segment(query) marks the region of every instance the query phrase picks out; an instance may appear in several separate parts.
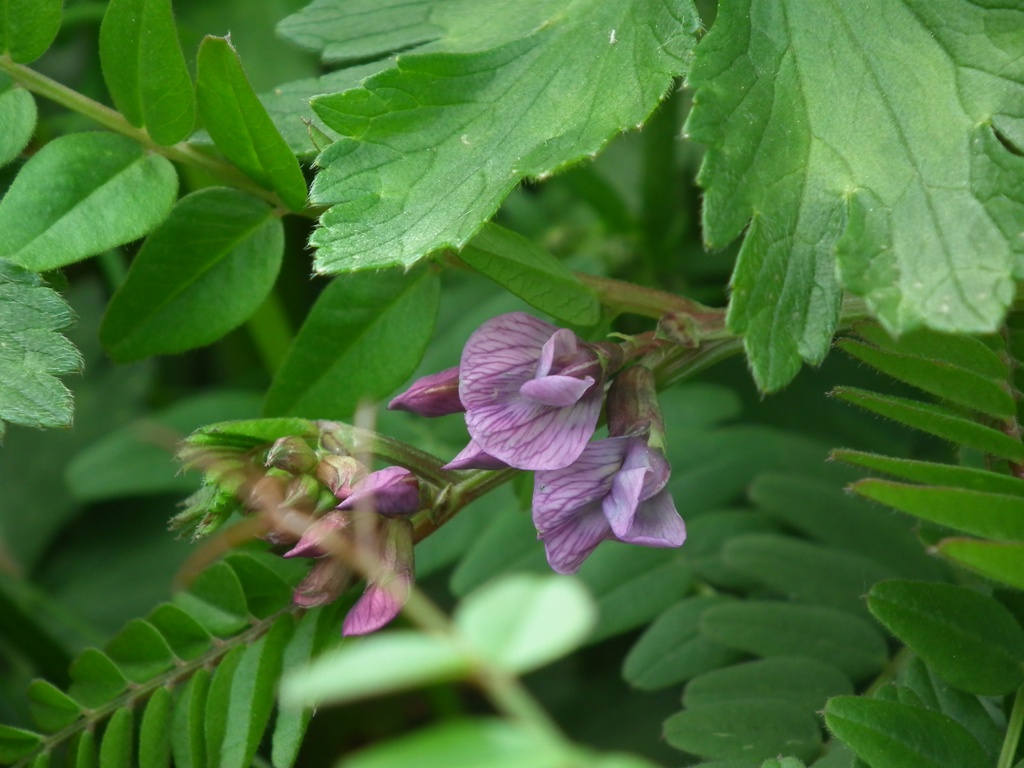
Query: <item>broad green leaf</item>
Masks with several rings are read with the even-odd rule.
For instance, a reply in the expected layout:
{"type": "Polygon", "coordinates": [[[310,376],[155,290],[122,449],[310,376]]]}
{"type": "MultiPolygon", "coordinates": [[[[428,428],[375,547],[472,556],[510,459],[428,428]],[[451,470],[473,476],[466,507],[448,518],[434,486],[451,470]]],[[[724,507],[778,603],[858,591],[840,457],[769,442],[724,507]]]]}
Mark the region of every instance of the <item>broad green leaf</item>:
{"type": "Polygon", "coordinates": [[[703,673],[689,682],[684,690],[683,705],[690,708],[749,699],[782,700],[798,706],[806,711],[815,712],[820,711],[829,697],[854,693],[852,683],[846,675],[833,665],[808,658],[778,657],[753,661],[703,673]]]}
{"type": "Polygon", "coordinates": [[[39,276],[0,259],[0,439],[4,432],[4,422],[36,427],[70,426],[72,418],[72,395],[56,376],[78,371],[82,364],[81,356],[73,344],[59,333],[72,323],[74,317],[69,307],[57,293],[45,285],[39,276]]]}
{"type": "Polygon", "coordinates": [[[68,690],[69,695],[86,708],[96,708],[109,702],[124,691],[128,686],[128,681],[110,658],[96,648],[87,648],[75,658],[70,668],[71,685],[68,690]]]}
{"type": "Polygon", "coordinates": [[[204,725],[207,698],[210,682],[210,671],[200,667],[188,680],[184,685],[176,689],[171,730],[171,746],[174,765],[183,768],[206,768],[206,753],[204,725]]]}
{"type": "Polygon", "coordinates": [[[171,145],[187,137],[195,121],[195,102],[192,82],[179,44],[170,0],[112,0],[108,5],[100,28],[99,55],[105,81],[116,106],[128,121],[138,127],[145,127],[150,137],[159,144],[171,145]]]}
{"type": "Polygon", "coordinates": [[[139,731],[139,768],[166,768],[170,765],[171,743],[172,694],[168,688],[160,687],[153,692],[145,706],[139,731]]]}
{"type": "Polygon", "coordinates": [[[43,737],[39,734],[26,730],[5,725],[0,725],[0,761],[12,763],[30,754],[41,742],[43,737]]]}
{"type": "Polygon", "coordinates": [[[852,489],[858,494],[923,519],[975,535],[988,537],[1004,541],[1024,541],[1024,501],[1022,497],[952,488],[912,485],[877,479],[868,479],[853,484],[852,489]]]}
{"type": "Polygon", "coordinates": [[[585,286],[558,260],[531,240],[512,231],[493,224],[485,224],[459,254],[460,258],[472,267],[538,309],[566,323],[585,326],[595,325],[600,317],[600,306],[594,292],[585,286]]]}
{"type": "Polygon", "coordinates": [[[868,593],[868,604],[872,613],[943,678],[961,690],[982,695],[1001,695],[1014,691],[1024,680],[1024,632],[1007,609],[992,597],[965,587],[927,582],[897,581],[877,583],[868,593]]]}
{"type": "Polygon", "coordinates": [[[171,163],[160,155],[149,153],[129,138],[107,133],[77,133],[60,137],[48,143],[24,165],[0,203],[0,256],[35,271],[44,271],[64,266],[144,236],[167,217],[177,193],[177,174],[171,163]]]}
{"type": "Polygon", "coordinates": [[[101,328],[101,340],[113,359],[123,363],[158,354],[172,354],[211,343],[243,323],[262,303],[273,288],[279,270],[284,249],[283,225],[267,204],[243,192],[225,188],[207,188],[183,197],[175,206],[166,220],[148,237],[132,263],[128,275],[111,300],[101,328]]]}
{"type": "Polygon", "coordinates": [[[897,379],[943,399],[1003,420],[1013,418],[1016,413],[1016,403],[1006,387],[1005,379],[996,379],[979,375],[962,367],[946,362],[930,360],[886,350],[848,340],[842,340],[837,345],[852,356],[897,379]]]}
{"type": "Polygon", "coordinates": [[[697,90],[685,131],[709,147],[699,177],[705,189],[703,220],[707,244],[721,248],[748,227],[734,277],[729,327],[743,334],[755,376],[763,389],[778,389],[796,373],[800,358],[816,363],[825,356],[837,319],[841,285],[863,297],[885,326],[896,333],[923,326],[945,331],[989,332],[995,329],[1014,295],[1014,278],[1020,276],[1022,246],[1015,238],[1024,217],[1021,190],[1013,184],[1024,162],[1007,151],[993,135],[992,116],[1014,115],[1024,92],[1020,83],[1024,12],[962,0],[912,0],[894,7],[880,0],[837,8],[810,1],[743,0],[723,6],[711,31],[701,42],[688,82],[697,90]],[[979,31],[999,27],[998,41],[979,31]]]}
{"type": "Polygon", "coordinates": [[[146,682],[174,666],[173,653],[167,642],[153,625],[141,619],[133,619],[106,646],[106,652],[129,681],[137,683],[146,682]]]}
{"type": "Polygon", "coordinates": [[[289,671],[281,682],[281,704],[288,707],[307,706],[320,703],[339,703],[447,680],[459,679],[472,671],[472,662],[446,638],[409,631],[393,631],[366,637],[323,654],[306,667],[289,671]]]}
{"type": "Polygon", "coordinates": [[[245,646],[236,646],[221,659],[212,674],[206,699],[203,727],[205,742],[205,753],[210,764],[219,765],[228,729],[228,715],[235,683],[235,679],[242,657],[246,650],[245,646]]]}
{"type": "Polygon", "coordinates": [[[727,566],[722,559],[722,550],[729,541],[744,534],[775,532],[779,527],[763,512],[746,509],[724,509],[703,515],[687,521],[688,538],[682,555],[700,579],[715,587],[727,590],[747,592],[761,584],[758,580],[727,566]]]}
{"type": "Polygon", "coordinates": [[[831,699],[825,709],[825,718],[828,728],[874,768],[985,768],[991,764],[981,746],[962,726],[943,714],[919,707],[861,697],[844,696],[831,699]]]}
{"type": "Polygon", "coordinates": [[[856,333],[870,343],[882,349],[936,361],[942,361],[973,372],[980,376],[995,379],[1006,379],[1009,373],[1007,363],[983,340],[975,337],[937,332],[924,329],[893,337],[877,324],[861,323],[854,327],[856,333]]]}
{"type": "Polygon", "coordinates": [[[850,387],[839,387],[832,391],[833,395],[845,401],[910,427],[958,444],[966,445],[996,456],[1019,462],[1024,460],[1024,445],[1019,441],[997,430],[958,415],[945,408],[900,397],[878,394],[850,387]]]}
{"type": "Polygon", "coordinates": [[[25,88],[16,86],[6,74],[0,73],[0,167],[5,166],[19,156],[31,139],[35,129],[37,117],[36,103],[31,93],[25,88]]]}
{"type": "Polygon", "coordinates": [[[99,762],[100,768],[131,768],[133,764],[133,716],[131,710],[122,707],[115,711],[104,730],[99,752],[99,762]]]}
{"type": "Polygon", "coordinates": [[[81,706],[68,695],[52,684],[45,680],[37,679],[32,682],[28,688],[29,708],[33,720],[39,728],[48,733],[54,733],[68,726],[80,717],[83,711],[81,706]]]}
{"type": "Polygon", "coordinates": [[[13,61],[24,64],[35,60],[47,50],[60,30],[63,0],[0,0],[0,55],[9,55],[13,61]]]}
{"type": "Polygon", "coordinates": [[[212,642],[212,637],[194,618],[177,606],[169,604],[163,604],[155,609],[148,617],[148,621],[158,629],[178,658],[187,661],[198,657],[208,649],[212,642]]]}
{"type": "Polygon", "coordinates": [[[1018,589],[1024,589],[1024,544],[999,542],[962,538],[947,538],[935,545],[938,552],[954,561],[987,577],[1018,589]]]}
{"type": "Polygon", "coordinates": [[[643,690],[655,690],[689,680],[705,672],[734,663],[741,658],[741,654],[704,636],[699,629],[700,616],[708,608],[728,602],[727,598],[719,596],[698,596],[689,598],[671,607],[655,619],[635,643],[624,660],[622,675],[628,683],[643,690]]]}
{"type": "Polygon", "coordinates": [[[219,765],[225,768],[249,768],[269,721],[281,669],[284,649],[295,628],[293,617],[286,615],[277,621],[267,634],[245,649],[232,680],[231,692],[227,705],[225,735],[221,743],[219,765]]]}
{"type": "Polygon", "coordinates": [[[868,622],[842,611],[816,606],[807,606],[776,602],[748,600],[709,608],[702,615],[699,623],[700,631],[712,640],[733,648],[767,658],[782,656],[805,657],[833,664],[857,682],[881,671],[887,659],[887,649],[882,635],[868,622]]]}
{"type": "Polygon", "coordinates": [[[673,77],[684,74],[699,21],[690,0],[604,2],[581,0],[567,4],[554,0],[490,7],[464,2],[436,4],[398,2],[362,3],[341,13],[337,0],[320,0],[281,24],[282,33],[309,46],[324,49],[325,58],[370,58],[431,42],[397,58],[395,67],[366,79],[360,88],[314,98],[312,104],[320,119],[343,137],[322,152],[310,200],[329,207],[311,241],[318,249],[315,266],[322,273],[414,264],[425,255],[445,247],[462,248],[520,179],[549,174],[596,152],[619,131],[641,124],[670,86],[673,77]]]}
{"type": "Polygon", "coordinates": [[[96,740],[96,736],[94,731],[83,731],[70,743],[70,751],[74,754],[73,763],[74,768],[98,768],[99,764],[96,740]]]}
{"type": "Polygon", "coordinates": [[[265,619],[277,613],[290,604],[294,585],[308,572],[308,566],[300,562],[286,561],[274,555],[256,552],[235,552],[225,557],[225,562],[229,564],[238,577],[244,592],[249,612],[258,619],[265,619]],[[276,569],[279,561],[288,571],[276,569]]]}
{"type": "Polygon", "coordinates": [[[339,764],[339,768],[393,768],[397,766],[415,766],[421,768],[554,768],[578,764],[567,751],[563,743],[549,738],[521,724],[495,719],[458,720],[440,724],[365,750],[345,759],[339,764]]]}
{"type": "Polygon", "coordinates": [[[313,438],[319,436],[319,429],[315,422],[296,418],[267,418],[227,421],[210,424],[201,428],[187,438],[186,444],[204,447],[233,449],[242,452],[264,445],[268,445],[281,437],[294,436],[313,438]]]}
{"type": "Polygon", "coordinates": [[[197,61],[197,95],[199,114],[206,129],[217,146],[227,158],[253,179],[277,192],[291,210],[301,210],[306,206],[307,188],[301,169],[293,154],[273,124],[247,79],[236,52],[228,39],[207,36],[200,46],[197,61]]]}
{"type": "Polygon", "coordinates": [[[174,598],[175,603],[185,611],[208,631],[215,636],[230,637],[249,625],[249,611],[242,587],[237,574],[225,563],[219,562],[201,572],[192,583],[187,591],[176,594],[174,598]]]}
{"type": "MultiPolygon", "coordinates": [[[[536,532],[529,513],[521,508],[518,500],[510,500],[507,504],[495,511],[488,526],[475,540],[452,572],[450,587],[455,596],[463,597],[499,575],[508,572],[529,572],[539,574],[551,573],[542,548],[536,538],[536,532]]],[[[478,513],[486,513],[481,509],[478,513]]]]}
{"type": "Polygon", "coordinates": [[[396,271],[350,275],[334,279],[321,293],[306,319],[267,394],[265,412],[269,415],[293,415],[344,420],[350,418],[360,402],[379,400],[407,380],[415,369],[432,334],[439,300],[439,282],[435,273],[425,269],[405,274],[396,271]]]}
{"type": "Polygon", "coordinates": [[[749,699],[741,701],[724,702],[686,709],[669,717],[664,723],[664,734],[668,743],[684,751],[704,757],[721,758],[767,759],[781,753],[793,754],[809,760],[819,753],[822,741],[821,730],[813,711],[787,702],[775,699],[749,699]]]}
{"type": "Polygon", "coordinates": [[[519,574],[488,584],[461,601],[454,617],[455,625],[467,642],[485,658],[498,667],[515,674],[531,671],[572,651],[586,639],[597,621],[597,610],[591,596],[578,580],[549,576],[545,577],[519,574]]]}
{"type": "Polygon", "coordinates": [[[906,480],[932,485],[963,488],[969,490],[1020,496],[1024,497],[1024,480],[1016,477],[974,468],[915,460],[895,458],[881,455],[847,450],[837,450],[832,453],[832,459],[879,471],[906,480]]]}

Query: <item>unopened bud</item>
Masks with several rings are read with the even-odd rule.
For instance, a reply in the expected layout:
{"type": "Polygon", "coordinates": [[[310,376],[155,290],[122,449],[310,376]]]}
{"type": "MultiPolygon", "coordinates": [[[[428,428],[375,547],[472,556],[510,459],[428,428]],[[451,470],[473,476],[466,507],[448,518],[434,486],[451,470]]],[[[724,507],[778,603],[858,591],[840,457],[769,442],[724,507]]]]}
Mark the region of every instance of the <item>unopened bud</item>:
{"type": "Polygon", "coordinates": [[[295,474],[311,472],[317,464],[317,457],[314,451],[306,441],[301,438],[293,436],[279,438],[268,451],[266,465],[274,467],[295,474]]]}
{"type": "Polygon", "coordinates": [[[344,500],[352,491],[353,487],[368,474],[367,467],[353,457],[333,454],[328,454],[321,459],[315,470],[316,479],[329,489],[338,500],[344,500]]]}
{"type": "Polygon", "coordinates": [[[454,367],[418,379],[404,392],[392,399],[388,406],[388,410],[403,410],[427,417],[436,417],[466,411],[459,397],[459,367],[454,367]]]}
{"type": "Polygon", "coordinates": [[[346,512],[332,511],[312,523],[303,534],[294,548],[284,554],[284,558],[301,557],[319,558],[331,551],[329,539],[345,529],[349,523],[349,516],[346,512]]]}
{"type": "Polygon", "coordinates": [[[363,635],[381,628],[395,618],[407,600],[414,578],[413,526],[409,520],[397,519],[384,521],[378,567],[368,577],[364,593],[350,611],[343,622],[342,635],[347,636],[363,635]]]}
{"type": "Polygon", "coordinates": [[[400,467],[388,467],[382,470],[369,474],[353,488],[351,494],[339,504],[339,509],[367,509],[387,517],[403,517],[414,513],[423,507],[420,484],[417,477],[407,469],[400,467]]]}
{"type": "Polygon", "coordinates": [[[664,451],[665,447],[664,424],[658,400],[654,375],[649,369],[640,364],[618,373],[608,393],[607,407],[609,434],[614,437],[648,434],[647,442],[650,447],[664,451]]]}
{"type": "Polygon", "coordinates": [[[282,505],[287,507],[314,508],[319,498],[320,485],[316,478],[303,474],[295,477],[287,485],[282,505]]]}
{"type": "Polygon", "coordinates": [[[348,568],[337,558],[331,557],[318,560],[308,574],[296,587],[293,593],[293,600],[294,604],[303,608],[312,608],[330,603],[336,599],[343,593],[349,582],[351,574],[348,568]]]}

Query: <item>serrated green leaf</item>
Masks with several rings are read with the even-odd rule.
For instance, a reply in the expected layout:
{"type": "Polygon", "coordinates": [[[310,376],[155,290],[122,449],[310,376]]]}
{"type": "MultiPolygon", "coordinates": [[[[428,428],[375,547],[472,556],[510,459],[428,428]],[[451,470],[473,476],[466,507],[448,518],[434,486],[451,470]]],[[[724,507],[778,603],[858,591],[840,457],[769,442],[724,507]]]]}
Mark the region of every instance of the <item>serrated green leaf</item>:
{"type": "Polygon", "coordinates": [[[857,682],[882,670],[888,657],[884,638],[870,623],[845,612],[817,606],[807,606],[776,602],[750,600],[708,608],[701,616],[699,625],[701,632],[711,639],[727,646],[763,657],[806,657],[833,664],[857,682]]]}
{"type": "Polygon", "coordinates": [[[459,604],[454,617],[455,626],[467,642],[484,658],[509,673],[518,674],[531,671],[572,651],[587,638],[597,621],[597,609],[589,593],[579,580],[518,574],[493,582],[474,592],[459,604]]]}
{"type": "Polygon", "coordinates": [[[343,136],[320,154],[311,200],[329,207],[311,241],[317,248],[316,269],[325,273],[411,264],[442,247],[461,248],[521,179],[550,173],[599,150],[612,136],[643,121],[669,87],[673,77],[684,73],[699,19],[688,0],[661,2],[641,0],[612,4],[583,0],[568,5],[548,0],[525,7],[489,8],[453,3],[429,7],[430,22],[409,19],[410,13],[427,14],[426,5],[412,12],[404,2],[375,3],[360,11],[338,12],[336,0],[320,0],[280,25],[284,34],[325,50],[328,59],[370,49],[385,54],[429,41],[433,44],[399,56],[394,67],[369,78],[358,88],[317,98],[311,103],[321,120],[343,136]],[[361,29],[369,38],[355,41],[352,29],[361,29]],[[396,31],[393,19],[397,13],[402,19],[396,31]]]}
{"type": "Polygon", "coordinates": [[[175,594],[174,602],[213,635],[221,637],[229,637],[249,625],[249,614],[246,599],[237,575],[225,562],[218,562],[200,573],[189,587],[188,591],[175,594]]]}
{"type": "Polygon", "coordinates": [[[725,702],[686,709],[673,715],[664,722],[664,735],[669,744],[687,752],[709,758],[741,758],[766,759],[783,752],[811,760],[820,750],[822,739],[819,725],[813,711],[776,699],[748,699],[743,701],[725,702]]]}
{"type": "Polygon", "coordinates": [[[460,252],[459,257],[472,267],[536,308],[566,323],[587,326],[595,325],[600,317],[600,305],[594,292],[585,286],[558,260],[532,241],[510,230],[489,223],[484,225],[460,252]]]}
{"type": "Polygon", "coordinates": [[[186,661],[196,658],[207,650],[212,642],[212,637],[198,622],[182,609],[169,603],[156,607],[147,620],[158,629],[178,658],[186,661]]]}
{"type": "Polygon", "coordinates": [[[175,766],[182,768],[204,768],[207,764],[207,757],[204,726],[207,699],[210,683],[210,671],[201,667],[190,677],[185,685],[175,691],[174,709],[172,718],[171,737],[172,754],[175,766]]]}
{"type": "Polygon", "coordinates": [[[903,479],[930,485],[953,487],[1002,494],[1024,496],[1024,480],[1013,476],[975,468],[915,460],[895,458],[881,455],[847,450],[837,450],[832,453],[832,459],[875,470],[903,479]]]}
{"type": "Polygon", "coordinates": [[[129,362],[157,354],[173,354],[211,343],[246,321],[268,296],[277,277],[284,249],[283,225],[267,204],[243,192],[225,188],[206,188],[185,196],[175,206],[166,220],[148,237],[132,262],[128,275],[110,301],[100,333],[105,348],[118,362],[129,362]]]}
{"type": "Polygon", "coordinates": [[[433,332],[440,292],[438,276],[425,268],[405,275],[395,271],[352,275],[334,279],[323,291],[312,308],[268,391],[265,407],[267,415],[300,415],[316,418],[349,419],[363,400],[379,400],[404,382],[414,371],[433,332]]]}
{"type": "Polygon", "coordinates": [[[858,494],[923,519],[972,534],[1007,541],[1024,541],[1024,498],[1013,496],[962,489],[913,485],[877,479],[867,479],[853,484],[852,489],[858,494]]]}
{"type": "Polygon", "coordinates": [[[100,768],[130,768],[133,764],[133,718],[131,709],[121,708],[115,711],[105,727],[99,750],[99,762],[100,768]]]}
{"type": "Polygon", "coordinates": [[[1024,544],[987,541],[963,538],[949,538],[941,541],[936,545],[936,550],[941,554],[959,564],[973,570],[990,579],[1004,583],[1017,589],[1024,589],[1024,544]]]}
{"type": "Polygon", "coordinates": [[[207,36],[200,45],[197,61],[197,76],[196,91],[199,114],[213,141],[226,157],[254,180],[276,191],[290,209],[297,211],[306,207],[307,187],[300,166],[276,128],[250,85],[235,50],[228,39],[207,36]]]}
{"type": "Polygon", "coordinates": [[[908,646],[918,654],[945,679],[961,690],[982,695],[999,695],[1011,692],[1024,682],[1024,631],[1009,612],[993,598],[971,589],[953,585],[895,580],[876,584],[868,593],[868,604],[872,613],[908,646]]]}
{"type": "Polygon", "coordinates": [[[45,732],[54,733],[71,724],[82,715],[82,707],[68,695],[46,680],[36,679],[28,687],[29,708],[33,721],[45,732]]]}
{"type": "Polygon", "coordinates": [[[139,732],[139,768],[169,768],[171,755],[171,729],[173,709],[172,693],[165,686],[155,690],[146,704],[141,721],[139,732]]]}
{"type": "Polygon", "coordinates": [[[0,256],[34,271],[50,270],[70,264],[143,236],[167,217],[177,193],[177,174],[171,163],[160,155],[152,154],[128,138],[108,133],[77,133],[60,137],[48,143],[24,165],[0,203],[0,256]]]}
{"type": "Polygon", "coordinates": [[[809,658],[797,658],[778,657],[753,661],[706,672],[691,680],[686,686],[683,697],[684,707],[691,708],[748,699],[783,700],[810,712],[820,711],[829,697],[854,693],[850,678],[833,665],[809,658]]]}
{"type": "Polygon", "coordinates": [[[962,726],[943,714],[918,707],[860,697],[843,696],[831,699],[825,707],[825,720],[830,730],[850,746],[857,754],[874,768],[947,768],[954,765],[960,768],[986,768],[990,763],[981,746],[962,726]]]}
{"type": "Polygon", "coordinates": [[[295,628],[294,619],[286,614],[275,623],[268,633],[244,650],[232,679],[230,695],[228,699],[224,735],[216,754],[220,756],[218,764],[224,768],[248,768],[251,764],[269,720],[282,667],[283,652],[295,628]]]}
{"type": "Polygon", "coordinates": [[[941,361],[969,370],[982,377],[1002,380],[1007,378],[1009,372],[1006,362],[984,341],[976,337],[938,332],[922,329],[894,337],[877,324],[861,323],[853,327],[856,333],[874,346],[890,351],[935,361],[941,361]]]}
{"type": "Polygon", "coordinates": [[[910,2],[893,9],[881,2],[838,9],[812,2],[782,3],[775,0],[746,0],[723,7],[711,32],[701,42],[688,82],[697,90],[685,131],[709,146],[699,178],[705,188],[704,231],[708,244],[721,248],[749,225],[733,280],[729,327],[743,334],[756,378],[763,389],[777,389],[796,372],[800,357],[816,363],[825,355],[837,319],[841,282],[863,297],[885,326],[898,332],[922,326],[949,331],[989,332],[995,329],[1014,294],[1013,278],[1020,270],[1020,245],[1014,238],[1023,217],[1021,193],[1009,181],[1024,162],[999,145],[988,124],[994,114],[1014,114],[1023,86],[1004,77],[1020,70],[1021,47],[1011,31],[1024,29],[1024,13],[962,1],[910,2]],[[997,24],[1015,41],[1004,45],[972,32],[997,24]]]}
{"type": "Polygon", "coordinates": [[[49,47],[60,30],[63,0],[0,0],[0,54],[8,54],[14,62],[23,64],[31,62],[43,54],[49,47]]]}
{"type": "Polygon", "coordinates": [[[557,768],[576,763],[562,744],[520,724],[496,719],[454,721],[437,725],[363,751],[345,759],[339,764],[339,768],[391,768],[402,765],[414,765],[418,768],[508,768],[557,768]]]}
{"type": "Polygon", "coordinates": [[[1006,387],[1005,381],[979,375],[962,367],[943,361],[930,360],[882,349],[850,340],[843,340],[837,343],[845,352],[890,376],[943,399],[994,417],[1006,420],[1014,417],[1016,413],[1016,403],[1006,387]]]}
{"type": "Polygon", "coordinates": [[[82,364],[81,356],[72,343],[59,333],[71,325],[73,318],[70,308],[57,293],[44,285],[40,277],[0,258],[0,439],[3,435],[5,422],[35,427],[69,426],[72,419],[72,395],[56,376],[78,371],[82,364]]]}
{"type": "Polygon", "coordinates": [[[700,633],[699,622],[701,614],[710,607],[725,604],[729,599],[719,596],[699,596],[686,599],[665,611],[647,628],[630,650],[623,663],[623,678],[632,685],[643,690],[655,690],[689,680],[704,672],[735,663],[743,656],[734,650],[713,641],[700,633]]]}
{"type": "Polygon", "coordinates": [[[15,86],[9,76],[0,72],[0,167],[7,165],[21,154],[31,139],[35,130],[37,115],[36,103],[31,93],[23,87],[15,86]]]}
{"type": "Polygon", "coordinates": [[[133,619],[108,644],[104,650],[128,679],[137,683],[146,682],[175,665],[172,650],[158,630],[151,623],[138,619],[133,619]]]}
{"type": "Polygon", "coordinates": [[[1024,461],[1024,444],[1001,432],[958,415],[945,408],[899,397],[878,394],[850,387],[839,387],[832,391],[833,395],[845,401],[910,427],[958,444],[969,446],[990,454],[1014,461],[1024,461]]]}
{"type": "Polygon", "coordinates": [[[150,137],[159,144],[171,145],[187,137],[195,121],[195,101],[192,82],[180,47],[170,0],[112,0],[108,5],[100,28],[99,55],[105,81],[116,106],[128,121],[138,127],[145,127],[150,137]]]}
{"type": "Polygon", "coordinates": [[[0,760],[12,763],[30,754],[41,742],[43,737],[39,734],[26,730],[5,725],[0,725],[0,760]]]}
{"type": "Polygon", "coordinates": [[[96,648],[87,648],[74,659],[70,668],[71,685],[67,693],[85,708],[95,708],[107,703],[125,690],[128,685],[128,681],[110,658],[96,648]]]}
{"type": "Polygon", "coordinates": [[[446,680],[460,679],[472,670],[472,662],[446,638],[409,631],[393,631],[366,637],[323,654],[306,667],[288,672],[281,682],[280,698],[283,706],[296,707],[328,702],[339,703],[446,680]]]}

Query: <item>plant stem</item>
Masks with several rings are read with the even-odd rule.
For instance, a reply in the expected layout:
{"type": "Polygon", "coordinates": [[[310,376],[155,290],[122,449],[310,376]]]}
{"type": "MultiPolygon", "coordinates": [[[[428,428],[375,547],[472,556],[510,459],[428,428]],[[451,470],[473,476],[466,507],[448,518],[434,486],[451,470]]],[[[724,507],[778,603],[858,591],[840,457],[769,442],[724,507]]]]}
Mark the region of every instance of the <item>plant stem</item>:
{"type": "Polygon", "coordinates": [[[1024,726],[1024,686],[1021,686],[1016,693],[1002,748],[995,768],[1012,768],[1022,730],[1024,726]]]}

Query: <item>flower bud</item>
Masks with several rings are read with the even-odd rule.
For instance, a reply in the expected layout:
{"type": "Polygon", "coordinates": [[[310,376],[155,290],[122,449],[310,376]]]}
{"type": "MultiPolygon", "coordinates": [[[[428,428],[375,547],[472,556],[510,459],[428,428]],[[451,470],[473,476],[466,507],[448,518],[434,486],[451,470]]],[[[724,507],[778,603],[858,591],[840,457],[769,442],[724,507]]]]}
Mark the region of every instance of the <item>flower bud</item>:
{"type": "Polygon", "coordinates": [[[457,366],[418,379],[404,392],[391,400],[388,406],[389,410],[403,410],[427,417],[436,417],[465,411],[459,396],[459,370],[457,366]]]}
{"type": "Polygon", "coordinates": [[[349,514],[338,511],[332,511],[312,523],[303,534],[294,548],[284,554],[284,558],[301,557],[309,557],[316,558],[321,557],[330,552],[330,545],[325,546],[325,541],[331,536],[345,529],[349,523],[349,514]]]}
{"type": "Polygon", "coordinates": [[[308,609],[327,604],[335,600],[343,593],[349,582],[351,574],[348,568],[337,558],[331,557],[318,560],[308,574],[296,587],[293,593],[293,604],[308,609]]]}
{"type": "Polygon", "coordinates": [[[420,484],[418,478],[407,469],[400,467],[388,467],[382,470],[369,474],[354,487],[350,495],[342,501],[338,508],[346,510],[364,507],[387,517],[403,517],[414,513],[423,507],[420,496],[420,484]]]}
{"type": "Polygon", "coordinates": [[[331,453],[323,457],[315,469],[315,475],[318,480],[331,491],[338,500],[343,500],[349,496],[353,487],[368,474],[367,468],[355,458],[331,453]]]}
{"type": "Polygon", "coordinates": [[[368,576],[364,593],[350,611],[343,622],[342,636],[354,636],[367,634],[381,628],[396,617],[407,600],[414,577],[413,526],[409,520],[385,520],[382,528],[378,568],[368,576]]]}
{"type": "Polygon", "coordinates": [[[636,365],[618,374],[613,383],[608,394],[607,407],[609,435],[613,437],[647,435],[647,444],[652,448],[664,451],[666,446],[663,419],[658,401],[654,375],[649,369],[641,365],[636,365]]]}
{"type": "Polygon", "coordinates": [[[320,485],[316,478],[303,474],[293,478],[286,487],[284,497],[281,504],[286,507],[313,508],[318,502],[320,490],[320,485]]]}
{"type": "Polygon", "coordinates": [[[266,465],[295,474],[311,472],[317,466],[317,457],[314,451],[304,439],[293,436],[289,436],[278,439],[269,450],[266,459],[266,465]]]}

